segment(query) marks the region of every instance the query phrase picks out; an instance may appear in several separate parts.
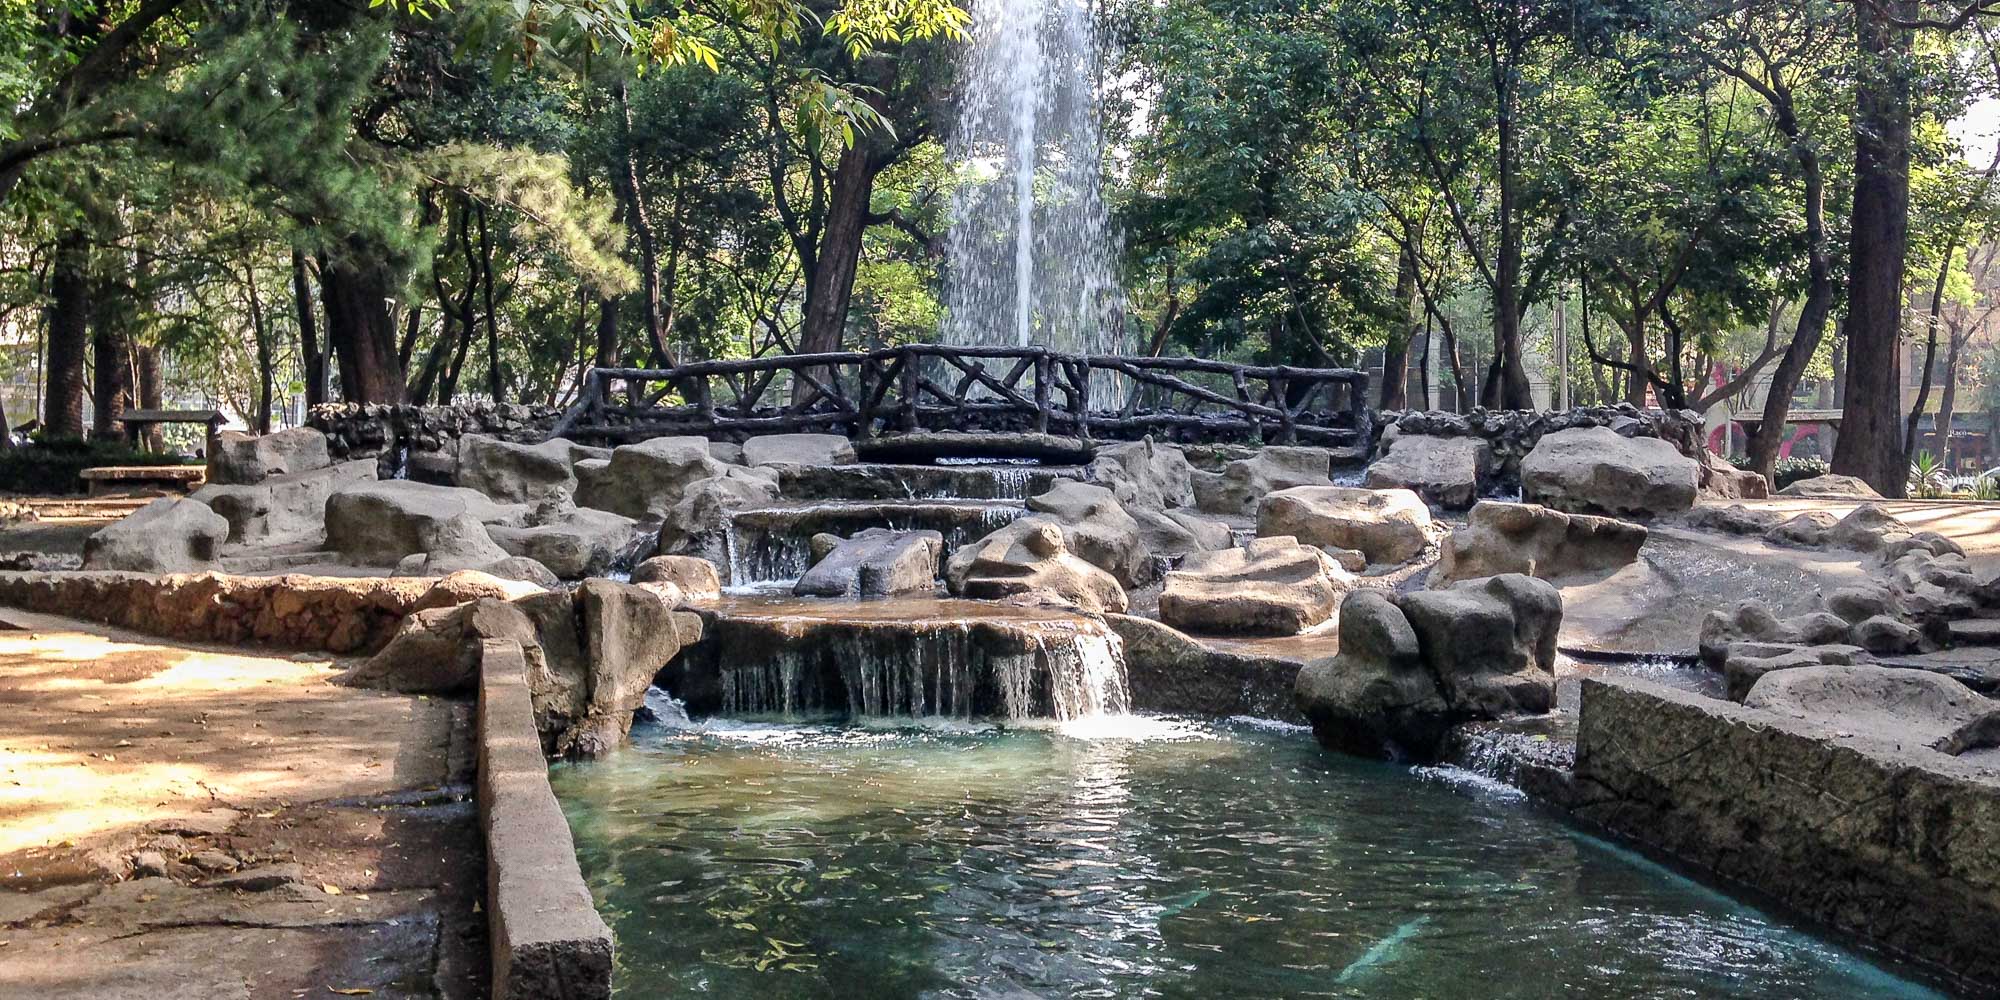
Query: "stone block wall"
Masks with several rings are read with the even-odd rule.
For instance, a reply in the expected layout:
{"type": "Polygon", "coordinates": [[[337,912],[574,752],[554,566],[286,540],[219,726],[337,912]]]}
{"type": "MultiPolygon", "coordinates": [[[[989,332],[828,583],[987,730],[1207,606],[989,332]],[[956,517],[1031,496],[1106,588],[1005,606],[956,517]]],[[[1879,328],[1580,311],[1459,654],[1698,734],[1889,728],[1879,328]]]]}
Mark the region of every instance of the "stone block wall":
{"type": "Polygon", "coordinates": [[[1800,720],[1641,681],[1584,679],[1571,806],[1576,816],[1620,836],[1776,898],[1805,915],[1888,950],[1963,976],[1986,989],[2000,984],[2000,954],[1991,945],[2000,935],[2000,779],[1974,763],[1923,747],[1855,736],[1839,737],[1800,720]]]}
{"type": "Polygon", "coordinates": [[[1666,440],[1687,456],[1702,461],[1704,449],[1702,416],[1692,411],[1646,410],[1622,403],[1614,406],[1587,406],[1558,411],[1474,409],[1466,414],[1432,410],[1381,411],[1374,425],[1378,430],[1376,455],[1382,434],[1411,434],[1450,438],[1471,436],[1485,439],[1492,448],[1496,477],[1507,482],[1518,482],[1520,462],[1547,433],[1573,428],[1605,426],[1626,437],[1648,437],[1666,440]]]}
{"type": "Polygon", "coordinates": [[[447,406],[325,404],[310,411],[306,424],[327,434],[329,452],[336,461],[373,457],[382,459],[382,478],[395,478],[409,470],[403,466],[416,456],[444,456],[454,463],[459,439],[466,434],[486,435],[512,441],[535,442],[544,439],[562,414],[560,407],[478,401],[447,406]]]}

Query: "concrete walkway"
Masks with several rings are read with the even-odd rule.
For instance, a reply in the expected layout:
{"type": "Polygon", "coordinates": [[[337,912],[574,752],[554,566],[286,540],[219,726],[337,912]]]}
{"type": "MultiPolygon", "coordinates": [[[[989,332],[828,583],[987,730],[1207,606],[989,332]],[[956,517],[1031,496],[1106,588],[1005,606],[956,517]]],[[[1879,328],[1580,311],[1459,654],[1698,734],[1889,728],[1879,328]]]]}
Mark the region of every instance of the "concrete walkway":
{"type": "Polygon", "coordinates": [[[462,703],[352,690],[328,683],[338,668],[324,659],[182,645],[57,619],[0,610],[0,878],[0,996],[153,1000],[176,997],[256,998],[301,996],[474,997],[483,991],[484,920],[475,909],[483,881],[483,859],[469,792],[470,713],[462,703]]]}

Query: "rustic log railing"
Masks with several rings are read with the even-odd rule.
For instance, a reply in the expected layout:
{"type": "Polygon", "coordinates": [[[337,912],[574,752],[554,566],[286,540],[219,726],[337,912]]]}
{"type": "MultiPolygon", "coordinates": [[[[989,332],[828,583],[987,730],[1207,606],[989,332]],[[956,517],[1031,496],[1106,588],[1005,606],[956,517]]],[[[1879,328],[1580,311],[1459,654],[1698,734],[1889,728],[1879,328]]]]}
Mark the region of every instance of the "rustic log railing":
{"type": "Polygon", "coordinates": [[[862,439],[901,431],[1034,432],[1090,439],[1135,439],[1147,433],[1167,440],[1358,446],[1369,441],[1368,374],[1357,370],[1244,365],[1199,359],[1064,354],[1040,348],[912,345],[869,352],[846,352],[697,362],[666,369],[598,368],[589,371],[578,400],[556,425],[552,437],[619,442],[678,433],[730,438],[769,433],[828,431],[862,439]]]}

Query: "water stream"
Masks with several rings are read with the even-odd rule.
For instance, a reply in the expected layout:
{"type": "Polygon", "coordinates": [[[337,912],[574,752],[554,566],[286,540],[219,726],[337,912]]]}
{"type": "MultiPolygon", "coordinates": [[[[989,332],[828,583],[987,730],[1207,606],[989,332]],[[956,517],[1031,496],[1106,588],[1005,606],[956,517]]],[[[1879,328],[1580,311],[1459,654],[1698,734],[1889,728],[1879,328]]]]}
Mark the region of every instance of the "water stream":
{"type": "Polygon", "coordinates": [[[621,997],[898,998],[1591,998],[1931,998],[1939,995],[1899,974],[1590,837],[1477,780],[1418,781],[1403,768],[1322,753],[1305,734],[1285,727],[1104,716],[1099,740],[1057,730],[935,721],[831,725],[710,721],[671,728],[642,723],[631,747],[602,761],[553,769],[590,886],[619,940],[617,979],[621,997]]]}

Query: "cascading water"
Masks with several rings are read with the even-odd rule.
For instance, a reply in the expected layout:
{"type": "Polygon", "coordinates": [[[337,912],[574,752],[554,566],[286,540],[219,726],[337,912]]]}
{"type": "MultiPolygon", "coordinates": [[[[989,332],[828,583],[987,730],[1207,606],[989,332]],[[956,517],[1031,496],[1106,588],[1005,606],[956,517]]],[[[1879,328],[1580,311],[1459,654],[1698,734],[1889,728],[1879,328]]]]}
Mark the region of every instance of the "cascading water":
{"type": "Polygon", "coordinates": [[[965,621],[932,623],[918,629],[881,627],[821,629],[775,650],[750,643],[740,659],[725,651],[719,664],[721,713],[732,716],[944,717],[966,719],[989,714],[1015,722],[1049,718],[1059,722],[1128,714],[1131,704],[1121,641],[1100,622],[1081,620],[1013,624],[965,621]]]}
{"type": "Polygon", "coordinates": [[[975,6],[974,41],[964,49],[964,101],[947,150],[958,171],[945,284],[945,343],[964,345],[1045,346],[1065,352],[1123,354],[1123,299],[1113,262],[1114,243],[1101,195],[1101,143],[1096,86],[1098,46],[1088,4],[1080,0],[981,0],[975,6]]]}

